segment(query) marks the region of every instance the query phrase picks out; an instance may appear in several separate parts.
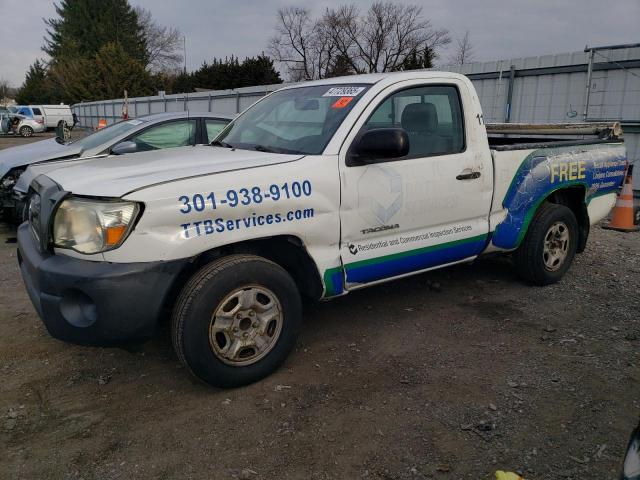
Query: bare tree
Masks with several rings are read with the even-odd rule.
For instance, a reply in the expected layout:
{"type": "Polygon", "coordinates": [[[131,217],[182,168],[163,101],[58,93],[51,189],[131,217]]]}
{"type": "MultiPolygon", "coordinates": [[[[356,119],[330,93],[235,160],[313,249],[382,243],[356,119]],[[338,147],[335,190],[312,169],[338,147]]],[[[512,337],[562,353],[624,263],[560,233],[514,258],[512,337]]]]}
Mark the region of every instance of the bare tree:
{"type": "Polygon", "coordinates": [[[284,64],[291,80],[295,81],[318,78],[323,78],[330,67],[337,50],[331,41],[331,37],[326,25],[321,21],[317,21],[312,18],[308,9],[299,7],[286,7],[278,10],[277,17],[276,33],[269,42],[269,53],[274,57],[275,61],[284,64]]]}
{"type": "Polygon", "coordinates": [[[278,22],[275,35],[270,44],[270,51],[277,61],[286,65],[292,80],[308,78],[322,78],[335,70],[335,63],[339,57],[343,70],[359,73],[394,71],[400,69],[410,55],[432,55],[441,47],[451,42],[447,29],[434,29],[429,20],[423,18],[420,6],[389,2],[375,2],[363,15],[355,5],[346,5],[333,9],[327,9],[320,19],[314,20],[307,9],[290,7],[278,11],[278,22]]]}
{"type": "Polygon", "coordinates": [[[456,40],[456,49],[450,59],[453,64],[460,65],[471,63],[475,60],[475,53],[471,41],[469,31],[466,31],[464,37],[456,40]]]}
{"type": "Polygon", "coordinates": [[[399,69],[409,55],[417,54],[422,55],[429,51],[433,52],[451,42],[447,29],[435,29],[429,20],[422,17],[422,8],[416,5],[408,5],[390,2],[375,2],[363,16],[355,6],[344,6],[334,10],[328,10],[324,17],[326,22],[331,23],[335,41],[341,54],[345,55],[352,59],[354,69],[359,73],[393,71],[399,69]]]}
{"type": "Polygon", "coordinates": [[[150,11],[141,7],[136,7],[135,9],[138,16],[138,20],[143,30],[147,46],[148,64],[148,69],[152,72],[156,73],[161,72],[174,72],[178,71],[183,61],[182,48],[182,34],[178,28],[162,26],[155,22],[150,11]]]}
{"type": "Polygon", "coordinates": [[[10,88],[7,80],[0,78],[0,103],[1,105],[5,105],[7,101],[10,94],[10,88]]]}

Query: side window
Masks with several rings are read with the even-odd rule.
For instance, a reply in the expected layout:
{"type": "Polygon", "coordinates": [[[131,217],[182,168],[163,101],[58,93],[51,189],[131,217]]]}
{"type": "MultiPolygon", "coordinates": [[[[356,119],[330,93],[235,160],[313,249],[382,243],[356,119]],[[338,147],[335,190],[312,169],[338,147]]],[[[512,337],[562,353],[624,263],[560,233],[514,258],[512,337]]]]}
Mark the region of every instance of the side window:
{"type": "Polygon", "coordinates": [[[208,142],[212,142],[228,123],[227,121],[212,119],[205,119],[206,130],[207,134],[208,142]]]}
{"type": "Polygon", "coordinates": [[[180,120],[182,121],[169,122],[147,129],[143,132],[129,139],[137,144],[137,151],[144,151],[169,148],[192,145],[195,144],[195,120],[180,120]]]}
{"type": "Polygon", "coordinates": [[[408,133],[410,149],[408,157],[423,157],[427,156],[458,153],[464,150],[464,127],[460,99],[457,89],[452,86],[425,86],[398,91],[386,99],[380,104],[369,118],[363,128],[367,130],[377,128],[401,127],[408,133]]]}
{"type": "Polygon", "coordinates": [[[38,116],[42,115],[41,110],[38,108],[33,108],[32,111],[33,109],[33,114],[36,115],[40,115],[38,116]]]}
{"type": "Polygon", "coordinates": [[[19,109],[17,113],[25,116],[32,117],[32,115],[31,110],[27,107],[23,107],[19,109]]]}

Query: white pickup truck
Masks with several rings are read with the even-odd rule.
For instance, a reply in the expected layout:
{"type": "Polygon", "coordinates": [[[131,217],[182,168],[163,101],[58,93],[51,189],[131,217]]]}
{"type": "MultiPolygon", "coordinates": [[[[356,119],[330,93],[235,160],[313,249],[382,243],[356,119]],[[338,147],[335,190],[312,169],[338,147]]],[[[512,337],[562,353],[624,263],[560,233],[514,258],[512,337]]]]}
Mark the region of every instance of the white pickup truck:
{"type": "Polygon", "coordinates": [[[302,297],[329,299],[374,284],[473,259],[489,252],[509,252],[523,278],[539,286],[556,282],[565,274],[575,254],[584,250],[591,225],[603,219],[612,208],[627,165],[619,125],[485,125],[478,97],[469,79],[457,74],[421,71],[336,78],[286,87],[261,99],[223,130],[213,144],[119,156],[106,161],[79,160],[33,179],[28,221],[18,227],[19,263],[30,298],[52,336],[74,343],[108,345],[148,339],[163,316],[171,317],[174,346],[179,357],[197,377],[215,386],[232,387],[256,381],[279,367],[293,347],[302,321],[302,297]]]}

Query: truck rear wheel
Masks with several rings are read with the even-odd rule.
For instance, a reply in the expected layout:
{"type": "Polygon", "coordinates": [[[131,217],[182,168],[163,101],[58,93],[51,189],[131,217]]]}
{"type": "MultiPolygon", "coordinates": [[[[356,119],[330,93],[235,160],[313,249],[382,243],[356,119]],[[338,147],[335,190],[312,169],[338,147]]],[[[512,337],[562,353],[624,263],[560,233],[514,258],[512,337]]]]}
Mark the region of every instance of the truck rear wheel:
{"type": "Polygon", "coordinates": [[[578,241],[578,224],[575,216],[569,208],[563,205],[544,203],[535,214],[525,238],[513,257],[519,275],[524,279],[537,285],[547,285],[555,283],[561,279],[569,268],[575,255],[578,241]]]}
{"type": "Polygon", "coordinates": [[[172,326],[172,335],[174,347],[179,358],[195,376],[212,385],[225,388],[237,387],[257,381],[275,371],[286,358],[294,346],[302,320],[302,311],[300,295],[294,281],[286,271],[278,265],[261,257],[250,255],[232,255],[214,261],[200,269],[185,286],[179,296],[173,313],[172,326]]]}

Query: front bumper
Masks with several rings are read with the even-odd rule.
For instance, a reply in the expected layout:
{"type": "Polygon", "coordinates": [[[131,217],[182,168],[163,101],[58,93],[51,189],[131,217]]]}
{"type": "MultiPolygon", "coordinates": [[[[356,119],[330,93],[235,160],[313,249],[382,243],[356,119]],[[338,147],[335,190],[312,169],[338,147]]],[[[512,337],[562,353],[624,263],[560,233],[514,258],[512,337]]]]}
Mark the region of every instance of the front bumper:
{"type": "Polygon", "coordinates": [[[18,259],[25,287],[34,306],[50,334],[57,339],[79,344],[106,346],[139,342],[147,339],[153,335],[167,297],[176,279],[188,263],[187,259],[167,262],[133,263],[123,264],[87,261],[62,255],[41,253],[27,223],[23,223],[18,229],[18,259]]]}

